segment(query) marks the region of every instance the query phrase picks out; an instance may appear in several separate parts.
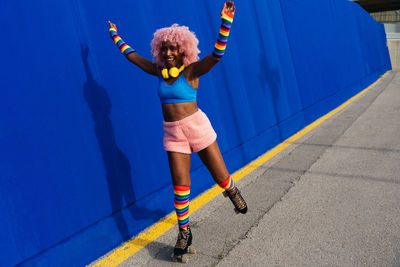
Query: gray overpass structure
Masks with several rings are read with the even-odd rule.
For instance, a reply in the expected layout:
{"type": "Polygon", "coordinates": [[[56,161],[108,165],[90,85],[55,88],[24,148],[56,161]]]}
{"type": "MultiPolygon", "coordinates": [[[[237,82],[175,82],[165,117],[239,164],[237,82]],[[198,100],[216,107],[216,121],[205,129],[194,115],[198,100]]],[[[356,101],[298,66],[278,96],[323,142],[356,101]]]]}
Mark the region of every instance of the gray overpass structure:
{"type": "Polygon", "coordinates": [[[385,11],[398,10],[400,9],[400,1],[396,0],[355,0],[353,1],[357,3],[364,8],[367,12],[372,13],[385,11]]]}

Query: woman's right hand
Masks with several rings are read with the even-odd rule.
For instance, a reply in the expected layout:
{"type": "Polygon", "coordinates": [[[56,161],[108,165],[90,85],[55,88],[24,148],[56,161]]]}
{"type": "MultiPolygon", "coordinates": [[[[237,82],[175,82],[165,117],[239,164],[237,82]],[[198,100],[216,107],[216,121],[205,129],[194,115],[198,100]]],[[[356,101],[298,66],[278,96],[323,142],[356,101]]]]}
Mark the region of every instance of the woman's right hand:
{"type": "Polygon", "coordinates": [[[231,15],[233,16],[231,17],[233,17],[235,13],[235,9],[234,2],[232,1],[227,1],[225,2],[220,14],[221,14],[221,18],[223,14],[223,13],[227,13],[231,15]]]}

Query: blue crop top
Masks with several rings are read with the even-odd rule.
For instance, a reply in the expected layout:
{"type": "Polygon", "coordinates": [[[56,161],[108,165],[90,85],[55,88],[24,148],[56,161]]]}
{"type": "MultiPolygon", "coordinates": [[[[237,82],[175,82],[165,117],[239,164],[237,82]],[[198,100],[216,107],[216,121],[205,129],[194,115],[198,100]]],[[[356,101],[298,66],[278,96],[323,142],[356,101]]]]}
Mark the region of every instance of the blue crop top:
{"type": "Polygon", "coordinates": [[[175,82],[170,85],[165,82],[163,76],[160,76],[159,83],[158,93],[161,103],[179,103],[196,101],[197,93],[197,89],[193,88],[188,82],[182,73],[175,82]]]}

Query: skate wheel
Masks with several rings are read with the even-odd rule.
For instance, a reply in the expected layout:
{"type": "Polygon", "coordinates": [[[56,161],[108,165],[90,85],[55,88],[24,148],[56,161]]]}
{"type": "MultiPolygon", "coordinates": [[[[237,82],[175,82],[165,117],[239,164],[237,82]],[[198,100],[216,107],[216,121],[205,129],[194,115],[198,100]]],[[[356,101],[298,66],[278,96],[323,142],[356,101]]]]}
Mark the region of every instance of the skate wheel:
{"type": "Polygon", "coordinates": [[[187,255],[182,255],[180,258],[180,262],[183,263],[187,263],[188,261],[187,255]]]}
{"type": "Polygon", "coordinates": [[[196,252],[195,248],[192,246],[191,245],[188,249],[189,254],[195,254],[196,252]]]}
{"type": "Polygon", "coordinates": [[[183,255],[176,255],[172,254],[172,261],[174,262],[187,263],[188,261],[188,259],[186,255],[185,254],[183,255]]]}
{"type": "Polygon", "coordinates": [[[222,193],[224,197],[228,197],[228,195],[226,191],[222,191],[224,192],[222,193]]]}

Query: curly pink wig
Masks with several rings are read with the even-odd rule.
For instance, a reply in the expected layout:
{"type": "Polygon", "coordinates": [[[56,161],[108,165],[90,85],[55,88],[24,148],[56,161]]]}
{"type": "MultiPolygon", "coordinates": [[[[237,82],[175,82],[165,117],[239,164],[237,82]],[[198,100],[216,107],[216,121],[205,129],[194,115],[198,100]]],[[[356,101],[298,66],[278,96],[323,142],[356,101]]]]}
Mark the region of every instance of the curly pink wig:
{"type": "Polygon", "coordinates": [[[184,26],[179,26],[178,24],[174,24],[170,27],[162,28],[157,30],[154,34],[154,38],[151,42],[151,52],[153,57],[153,61],[159,66],[163,67],[165,64],[164,58],[161,55],[161,51],[162,43],[168,41],[172,43],[177,44],[179,48],[179,53],[183,53],[183,63],[186,67],[199,59],[198,55],[200,51],[197,46],[199,42],[194,33],[190,31],[188,27],[184,26]]]}

